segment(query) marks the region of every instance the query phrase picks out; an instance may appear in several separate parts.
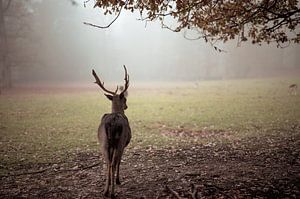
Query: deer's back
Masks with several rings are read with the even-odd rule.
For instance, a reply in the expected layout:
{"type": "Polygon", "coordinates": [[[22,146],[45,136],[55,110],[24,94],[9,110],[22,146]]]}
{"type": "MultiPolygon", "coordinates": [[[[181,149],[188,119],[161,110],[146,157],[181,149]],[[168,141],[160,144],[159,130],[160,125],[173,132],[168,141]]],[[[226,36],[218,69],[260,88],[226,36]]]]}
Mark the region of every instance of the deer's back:
{"type": "Polygon", "coordinates": [[[99,140],[104,148],[117,148],[121,147],[124,148],[129,144],[131,137],[131,131],[128,120],[125,114],[119,113],[109,113],[111,114],[106,114],[102,117],[100,126],[99,127],[98,132],[98,136],[99,140]]]}

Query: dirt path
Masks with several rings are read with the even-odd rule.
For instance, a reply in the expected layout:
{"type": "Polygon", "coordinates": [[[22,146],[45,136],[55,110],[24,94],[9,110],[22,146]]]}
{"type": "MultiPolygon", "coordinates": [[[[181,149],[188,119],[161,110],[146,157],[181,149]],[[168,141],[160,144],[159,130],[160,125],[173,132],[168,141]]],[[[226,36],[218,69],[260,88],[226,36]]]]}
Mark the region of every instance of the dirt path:
{"type": "MultiPolygon", "coordinates": [[[[229,145],[193,146],[180,149],[171,149],[158,150],[148,149],[128,150],[124,157],[124,161],[121,166],[121,173],[122,185],[118,186],[116,190],[118,198],[175,198],[173,191],[177,193],[183,198],[192,198],[192,187],[195,186],[193,190],[195,198],[300,198],[300,193],[299,189],[300,181],[299,137],[280,138],[276,137],[261,139],[250,139],[244,142],[229,145]]],[[[22,165],[22,169],[16,171],[9,176],[1,176],[0,198],[102,198],[102,192],[104,184],[104,175],[102,162],[96,152],[89,153],[81,152],[72,162],[65,162],[53,164],[27,165],[22,165]],[[33,170],[37,173],[29,173],[33,170]]]]}

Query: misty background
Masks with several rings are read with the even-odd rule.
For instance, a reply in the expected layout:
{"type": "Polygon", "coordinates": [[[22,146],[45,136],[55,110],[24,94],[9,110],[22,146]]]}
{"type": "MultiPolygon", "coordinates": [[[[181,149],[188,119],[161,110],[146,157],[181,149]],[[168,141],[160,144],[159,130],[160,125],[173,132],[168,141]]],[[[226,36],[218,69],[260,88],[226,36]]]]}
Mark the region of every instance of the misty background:
{"type": "Polygon", "coordinates": [[[63,83],[88,84],[93,81],[91,70],[95,69],[105,82],[123,80],[123,63],[127,66],[132,81],[138,82],[155,81],[194,81],[216,79],[245,78],[250,77],[295,76],[300,75],[300,45],[291,45],[287,48],[276,48],[276,44],[259,46],[244,43],[238,48],[236,40],[224,44],[220,43],[216,45],[227,52],[219,53],[213,47],[202,40],[191,41],[184,38],[184,32],[176,33],[161,28],[160,22],[145,22],[137,20],[140,16],[124,11],[115,23],[109,29],[100,29],[82,24],[88,22],[103,26],[109,24],[115,16],[105,15],[101,10],[92,8],[94,4],[90,3],[85,8],[82,1],[77,1],[78,5],[74,6],[70,1],[54,0],[49,1],[35,0],[26,7],[29,14],[27,18],[27,40],[17,39],[18,41],[14,47],[16,53],[21,53],[23,58],[12,66],[12,76],[14,84],[59,84],[63,83]]]}

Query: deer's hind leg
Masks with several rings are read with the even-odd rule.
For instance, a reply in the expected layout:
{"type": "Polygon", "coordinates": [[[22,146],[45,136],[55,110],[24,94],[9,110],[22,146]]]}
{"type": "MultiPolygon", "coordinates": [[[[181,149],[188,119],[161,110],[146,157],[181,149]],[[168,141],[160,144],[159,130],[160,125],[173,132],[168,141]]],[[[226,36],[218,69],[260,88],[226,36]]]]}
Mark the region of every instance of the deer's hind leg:
{"type": "Polygon", "coordinates": [[[119,174],[119,172],[120,160],[117,164],[117,173],[116,180],[116,184],[119,185],[121,184],[119,174]]]}
{"type": "Polygon", "coordinates": [[[104,196],[105,196],[107,197],[109,193],[109,189],[111,177],[111,168],[110,170],[111,166],[111,164],[108,160],[107,165],[107,166],[106,170],[107,168],[106,175],[106,182],[104,192],[104,196]]]}
{"type": "Polygon", "coordinates": [[[119,185],[121,184],[120,179],[119,173],[119,169],[121,161],[121,158],[123,154],[123,152],[121,151],[118,157],[117,164],[117,169],[116,180],[116,184],[119,185]]]}
{"type": "Polygon", "coordinates": [[[104,196],[108,197],[109,196],[109,192],[111,180],[111,168],[110,170],[112,162],[111,159],[112,158],[110,152],[111,154],[111,149],[108,147],[104,145],[103,149],[103,153],[106,163],[106,181],[104,191],[104,196]]]}
{"type": "Polygon", "coordinates": [[[119,155],[119,151],[116,149],[113,150],[113,154],[112,161],[110,166],[110,170],[111,174],[110,172],[111,178],[110,176],[111,188],[111,192],[110,194],[111,198],[115,198],[114,191],[115,179],[115,175],[117,167],[118,161],[120,156],[119,155]]]}

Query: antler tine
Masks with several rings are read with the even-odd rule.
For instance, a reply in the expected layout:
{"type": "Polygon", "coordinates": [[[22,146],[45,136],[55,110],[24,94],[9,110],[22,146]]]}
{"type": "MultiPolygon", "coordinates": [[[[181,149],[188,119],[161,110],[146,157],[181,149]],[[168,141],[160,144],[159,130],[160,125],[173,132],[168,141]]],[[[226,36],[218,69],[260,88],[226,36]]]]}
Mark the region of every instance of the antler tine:
{"type": "Polygon", "coordinates": [[[97,75],[95,71],[93,70],[92,69],[92,73],[96,81],[94,83],[98,84],[102,90],[113,95],[114,95],[117,93],[118,89],[118,86],[117,88],[115,92],[114,92],[107,90],[104,86],[104,82],[102,83],[100,79],[97,75]]]}
{"type": "Polygon", "coordinates": [[[129,75],[127,73],[127,69],[125,65],[123,65],[125,72],[125,79],[124,77],[125,83],[125,87],[123,91],[122,90],[121,94],[125,93],[129,86],[129,75]]]}

